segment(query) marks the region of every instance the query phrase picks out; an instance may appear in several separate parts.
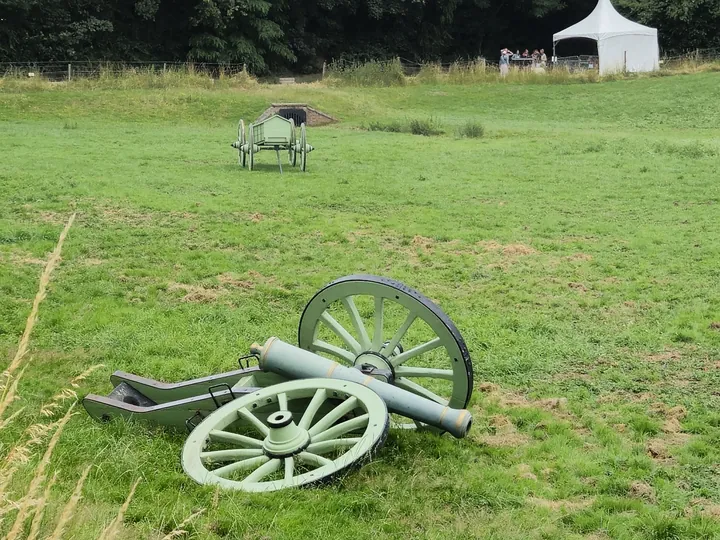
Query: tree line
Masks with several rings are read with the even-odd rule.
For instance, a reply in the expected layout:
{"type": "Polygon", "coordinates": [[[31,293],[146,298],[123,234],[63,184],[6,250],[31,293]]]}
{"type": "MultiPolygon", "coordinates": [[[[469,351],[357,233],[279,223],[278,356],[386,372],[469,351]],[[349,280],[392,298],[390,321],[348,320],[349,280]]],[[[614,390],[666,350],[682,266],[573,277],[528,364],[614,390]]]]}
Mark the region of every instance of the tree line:
{"type": "MultiPolygon", "coordinates": [[[[354,61],[398,57],[418,62],[482,57],[494,58],[502,46],[514,49],[552,48],[552,34],[588,15],[597,2],[591,0],[0,0],[0,61],[64,61],[99,60],[108,61],[183,60],[218,63],[245,63],[250,71],[259,74],[289,70],[297,73],[316,72],[325,60],[342,59],[354,61]]],[[[617,10],[634,20],[658,28],[662,48],[667,51],[720,47],[720,0],[614,0],[617,10]]],[[[594,43],[562,43],[561,54],[594,53],[594,43]]]]}

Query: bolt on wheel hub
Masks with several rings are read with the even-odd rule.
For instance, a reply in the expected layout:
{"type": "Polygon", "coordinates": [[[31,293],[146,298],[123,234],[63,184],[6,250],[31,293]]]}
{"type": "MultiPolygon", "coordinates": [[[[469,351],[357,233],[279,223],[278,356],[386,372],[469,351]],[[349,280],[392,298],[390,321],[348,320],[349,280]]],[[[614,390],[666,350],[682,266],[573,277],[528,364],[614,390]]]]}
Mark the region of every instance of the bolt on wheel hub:
{"type": "Polygon", "coordinates": [[[299,428],[292,419],[292,413],[288,411],[279,411],[270,415],[267,420],[269,432],[263,443],[263,451],[267,456],[279,458],[292,456],[304,450],[308,445],[310,441],[310,436],[307,430],[299,428]]]}

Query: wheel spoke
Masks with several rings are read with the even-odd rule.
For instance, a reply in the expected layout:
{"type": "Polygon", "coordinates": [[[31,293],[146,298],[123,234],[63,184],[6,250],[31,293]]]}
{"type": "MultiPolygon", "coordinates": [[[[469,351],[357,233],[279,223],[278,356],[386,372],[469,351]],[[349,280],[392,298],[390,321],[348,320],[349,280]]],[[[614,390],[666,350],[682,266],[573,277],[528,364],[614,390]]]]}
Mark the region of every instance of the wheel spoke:
{"type": "Polygon", "coordinates": [[[263,455],[263,451],[260,449],[232,449],[228,450],[222,450],[201,452],[200,456],[203,461],[218,463],[219,462],[236,461],[244,459],[263,455]]]}
{"type": "Polygon", "coordinates": [[[392,338],[388,343],[383,349],[389,351],[386,356],[388,356],[392,354],[396,347],[408,330],[417,317],[417,315],[411,312],[410,312],[401,326],[392,338]]]}
{"type": "Polygon", "coordinates": [[[326,311],[320,316],[320,320],[334,332],[346,345],[350,349],[357,355],[361,352],[362,348],[356,339],[334,318],[326,311]]]}
{"type": "Polygon", "coordinates": [[[315,352],[323,352],[334,356],[352,365],[355,359],[355,355],[346,350],[321,340],[315,340],[311,345],[311,350],[315,352]]]}
{"type": "Polygon", "coordinates": [[[255,448],[262,448],[263,442],[260,440],[250,437],[230,432],[219,430],[212,430],[209,434],[210,439],[215,442],[220,442],[255,448]]]}
{"type": "Polygon", "coordinates": [[[440,337],[437,337],[432,340],[408,350],[396,356],[390,357],[390,361],[394,367],[398,367],[410,359],[435,349],[441,346],[442,342],[440,337]]]}
{"type": "Polygon", "coordinates": [[[360,344],[362,349],[369,349],[371,345],[371,341],[368,334],[365,326],[355,304],[352,296],[341,298],[341,302],[345,308],[349,315],[354,328],[360,339],[360,344]]]}
{"type": "Polygon", "coordinates": [[[378,353],[382,346],[383,340],[383,310],[384,298],[380,296],[374,298],[374,330],[372,346],[372,350],[378,353]]]}
{"type": "Polygon", "coordinates": [[[258,482],[267,476],[279,470],[281,465],[281,460],[276,458],[269,461],[264,464],[258,468],[245,478],[242,482],[245,483],[251,483],[258,482]]]}
{"type": "Polygon", "coordinates": [[[358,399],[354,396],[352,396],[336,407],[329,412],[312,427],[308,432],[311,437],[327,429],[331,426],[338,420],[358,407],[358,399]]]}
{"type": "Polygon", "coordinates": [[[308,429],[318,410],[327,398],[327,394],[325,389],[322,388],[317,390],[297,426],[302,429],[308,429]]]}
{"type": "Polygon", "coordinates": [[[308,464],[313,465],[320,467],[334,463],[333,461],[319,455],[308,452],[302,452],[297,455],[298,460],[308,464]]]}
{"type": "Polygon", "coordinates": [[[212,474],[225,478],[232,473],[245,470],[249,470],[262,465],[271,459],[267,456],[263,455],[258,457],[248,459],[236,462],[214,470],[213,469],[212,474]]]}
{"type": "Polygon", "coordinates": [[[366,426],[369,421],[369,415],[367,413],[336,425],[326,430],[311,437],[311,443],[320,442],[333,439],[354,431],[358,430],[366,426]]]}
{"type": "Polygon", "coordinates": [[[238,410],[238,416],[242,417],[251,423],[263,436],[267,436],[269,432],[269,428],[253,414],[246,408],[244,407],[238,410]]]}
{"type": "Polygon", "coordinates": [[[288,409],[288,405],[287,394],[283,392],[283,393],[278,394],[278,398],[279,410],[282,411],[287,411],[288,409]]]}
{"type": "Polygon", "coordinates": [[[357,438],[331,439],[324,441],[313,443],[307,447],[307,451],[312,453],[321,454],[350,447],[353,446],[363,439],[357,438]]]}
{"type": "Polygon", "coordinates": [[[284,474],[284,479],[287,483],[293,478],[294,468],[294,457],[289,457],[285,458],[284,469],[285,473],[284,474]]]}
{"type": "Polygon", "coordinates": [[[405,378],[399,377],[395,379],[395,385],[401,388],[446,406],[448,405],[448,401],[420,385],[405,378]]]}
{"type": "Polygon", "coordinates": [[[395,369],[396,376],[405,377],[424,377],[448,380],[452,381],[454,377],[454,372],[449,369],[439,369],[409,366],[402,366],[395,369]]]}

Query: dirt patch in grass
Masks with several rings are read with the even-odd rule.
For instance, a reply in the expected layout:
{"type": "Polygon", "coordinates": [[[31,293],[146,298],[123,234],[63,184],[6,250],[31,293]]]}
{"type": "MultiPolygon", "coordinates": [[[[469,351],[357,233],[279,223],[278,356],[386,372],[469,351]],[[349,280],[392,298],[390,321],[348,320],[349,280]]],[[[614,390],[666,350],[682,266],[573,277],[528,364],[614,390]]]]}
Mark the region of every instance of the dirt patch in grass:
{"type": "Polygon", "coordinates": [[[105,261],[95,258],[85,258],[80,261],[83,265],[88,266],[97,266],[103,264],[105,261]]]}
{"type": "Polygon", "coordinates": [[[594,502],[594,498],[575,500],[551,500],[535,497],[530,497],[525,500],[530,504],[539,507],[555,511],[564,510],[572,511],[584,509],[590,507],[594,502]]]}
{"type": "Polygon", "coordinates": [[[264,219],[266,219],[264,215],[260,213],[253,213],[249,216],[249,220],[253,222],[254,223],[258,223],[264,219]]]}
{"type": "Polygon", "coordinates": [[[710,322],[709,328],[715,330],[720,330],[720,321],[715,321],[711,323],[710,322]]]}
{"type": "Polygon", "coordinates": [[[571,282],[567,285],[571,288],[579,291],[583,293],[587,292],[589,290],[588,289],[584,284],[575,282],[571,282]]]}
{"type": "Polygon", "coordinates": [[[691,438],[690,434],[682,433],[669,433],[662,437],[651,438],[646,444],[646,451],[649,456],[658,462],[667,463],[671,463],[674,461],[672,454],[674,449],[687,443],[691,438]]]}
{"type": "Polygon", "coordinates": [[[629,490],[629,494],[631,497],[643,499],[651,503],[655,503],[656,498],[654,490],[651,486],[644,482],[638,481],[634,481],[630,486],[629,490]]]}

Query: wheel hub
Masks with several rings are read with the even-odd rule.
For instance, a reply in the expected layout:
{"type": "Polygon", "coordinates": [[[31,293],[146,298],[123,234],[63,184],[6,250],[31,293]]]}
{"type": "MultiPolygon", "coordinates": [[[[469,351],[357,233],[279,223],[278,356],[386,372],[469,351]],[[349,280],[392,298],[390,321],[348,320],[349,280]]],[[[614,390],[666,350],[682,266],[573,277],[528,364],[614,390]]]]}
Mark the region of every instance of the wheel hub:
{"type": "Polygon", "coordinates": [[[392,384],[395,376],[393,367],[390,361],[382,354],[372,351],[365,351],[357,356],[353,364],[355,368],[368,375],[384,382],[392,384]]]}
{"type": "Polygon", "coordinates": [[[265,454],[271,457],[278,458],[288,457],[302,452],[309,444],[310,440],[310,436],[307,430],[299,428],[292,419],[292,414],[288,411],[279,411],[270,415],[267,420],[267,424],[269,428],[269,432],[263,443],[263,450],[265,454]]]}

